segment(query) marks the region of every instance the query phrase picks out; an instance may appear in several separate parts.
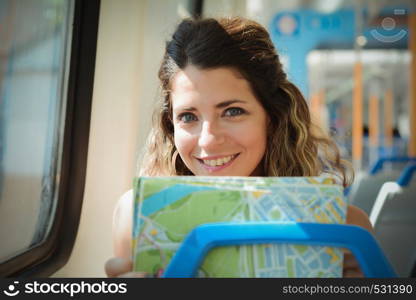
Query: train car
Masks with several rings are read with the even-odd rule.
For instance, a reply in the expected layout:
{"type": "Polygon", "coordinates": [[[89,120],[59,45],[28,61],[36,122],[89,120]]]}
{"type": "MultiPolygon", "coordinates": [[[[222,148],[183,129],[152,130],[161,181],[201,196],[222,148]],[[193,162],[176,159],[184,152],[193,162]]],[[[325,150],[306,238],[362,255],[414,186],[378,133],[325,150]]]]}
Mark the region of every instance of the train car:
{"type": "Polygon", "coordinates": [[[300,90],[307,102],[312,119],[338,146],[342,158],[350,162],[355,174],[354,181],[344,192],[344,200],[358,207],[367,215],[374,229],[371,233],[398,277],[416,277],[416,181],[414,173],[416,158],[416,12],[414,2],[401,0],[386,1],[312,0],[283,1],[267,0],[35,0],[0,0],[0,276],[5,277],[105,277],[104,263],[115,256],[112,236],[114,211],[119,199],[133,188],[133,179],[138,176],[138,159],[142,154],[151,125],[155,103],[162,97],[158,74],[166,44],[180,21],[185,18],[212,18],[239,16],[256,21],[267,29],[288,77],[300,90]]]}

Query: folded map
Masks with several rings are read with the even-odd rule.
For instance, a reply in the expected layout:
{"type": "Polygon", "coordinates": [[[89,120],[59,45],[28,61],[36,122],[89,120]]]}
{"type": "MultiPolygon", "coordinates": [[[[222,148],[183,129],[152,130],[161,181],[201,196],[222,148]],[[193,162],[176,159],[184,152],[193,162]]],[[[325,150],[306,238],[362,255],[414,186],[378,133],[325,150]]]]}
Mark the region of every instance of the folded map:
{"type": "MultiPolygon", "coordinates": [[[[230,221],[235,222],[262,221],[269,222],[284,222],[345,223],[346,203],[343,194],[343,187],[339,185],[330,177],[216,177],[176,176],[174,177],[144,177],[136,178],[134,184],[134,197],[133,248],[134,270],[147,272],[159,276],[167,266],[183,240],[192,229],[201,224],[230,221]]],[[[218,247],[209,252],[198,271],[197,277],[342,277],[343,253],[341,249],[330,247],[282,244],[254,245],[218,247]]]]}

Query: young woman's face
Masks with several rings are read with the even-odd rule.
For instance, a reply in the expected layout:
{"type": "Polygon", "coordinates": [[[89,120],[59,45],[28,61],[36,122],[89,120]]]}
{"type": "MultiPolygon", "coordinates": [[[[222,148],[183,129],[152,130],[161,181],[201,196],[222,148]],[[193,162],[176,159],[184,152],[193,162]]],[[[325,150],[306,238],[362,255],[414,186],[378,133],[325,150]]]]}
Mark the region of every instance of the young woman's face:
{"type": "Polygon", "coordinates": [[[190,65],[183,70],[177,73],[172,81],[172,90],[171,97],[173,113],[174,135],[175,145],[183,161],[190,171],[195,175],[232,176],[262,176],[263,171],[260,163],[265,153],[267,137],[266,132],[268,118],[265,111],[253,93],[248,82],[237,72],[229,68],[221,68],[202,70],[190,65]]]}

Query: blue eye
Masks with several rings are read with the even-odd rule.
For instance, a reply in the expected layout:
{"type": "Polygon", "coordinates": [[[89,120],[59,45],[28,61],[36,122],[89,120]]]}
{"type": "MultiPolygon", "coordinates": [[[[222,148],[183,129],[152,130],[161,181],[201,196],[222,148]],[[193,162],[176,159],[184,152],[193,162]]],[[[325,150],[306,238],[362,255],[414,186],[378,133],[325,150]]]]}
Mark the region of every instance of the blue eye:
{"type": "Polygon", "coordinates": [[[235,107],[231,107],[233,108],[229,108],[226,110],[224,115],[231,117],[238,116],[244,114],[245,114],[245,110],[241,108],[235,107]]]}
{"type": "Polygon", "coordinates": [[[190,113],[183,113],[178,116],[178,120],[183,122],[185,123],[189,123],[193,121],[197,121],[197,117],[194,114],[190,113]]]}

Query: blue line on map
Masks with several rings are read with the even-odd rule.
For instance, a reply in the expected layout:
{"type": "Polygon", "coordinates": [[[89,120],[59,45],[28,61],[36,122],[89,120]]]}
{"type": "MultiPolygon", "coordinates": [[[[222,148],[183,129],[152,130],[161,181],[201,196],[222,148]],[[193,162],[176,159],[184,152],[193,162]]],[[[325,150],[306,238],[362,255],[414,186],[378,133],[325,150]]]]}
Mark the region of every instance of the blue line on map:
{"type": "Polygon", "coordinates": [[[173,203],[182,199],[192,193],[199,191],[215,190],[218,188],[214,188],[206,186],[193,186],[181,184],[176,184],[161,191],[147,198],[146,199],[142,206],[141,215],[148,216],[156,212],[173,203]]]}

